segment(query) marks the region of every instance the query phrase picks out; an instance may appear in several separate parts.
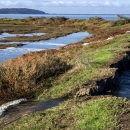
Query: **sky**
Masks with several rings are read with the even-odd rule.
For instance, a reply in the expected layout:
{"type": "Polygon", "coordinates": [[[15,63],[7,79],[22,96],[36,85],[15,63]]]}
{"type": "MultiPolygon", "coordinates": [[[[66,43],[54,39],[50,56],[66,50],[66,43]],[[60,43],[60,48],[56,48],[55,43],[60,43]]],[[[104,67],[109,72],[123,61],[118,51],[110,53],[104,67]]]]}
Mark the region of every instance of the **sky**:
{"type": "Polygon", "coordinates": [[[26,8],[35,9],[43,11],[47,13],[60,14],[130,14],[130,0],[0,0],[0,8],[26,8]]]}

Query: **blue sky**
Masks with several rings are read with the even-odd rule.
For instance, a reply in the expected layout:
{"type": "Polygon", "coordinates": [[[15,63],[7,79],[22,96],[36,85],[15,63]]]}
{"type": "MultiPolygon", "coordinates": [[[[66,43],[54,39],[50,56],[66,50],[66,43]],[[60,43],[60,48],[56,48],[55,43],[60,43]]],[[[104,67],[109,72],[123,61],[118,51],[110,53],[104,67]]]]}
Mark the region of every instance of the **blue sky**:
{"type": "Polygon", "coordinates": [[[130,0],[94,0],[0,0],[0,8],[30,8],[39,10],[43,11],[47,13],[52,13],[69,14],[130,14],[130,0]]]}

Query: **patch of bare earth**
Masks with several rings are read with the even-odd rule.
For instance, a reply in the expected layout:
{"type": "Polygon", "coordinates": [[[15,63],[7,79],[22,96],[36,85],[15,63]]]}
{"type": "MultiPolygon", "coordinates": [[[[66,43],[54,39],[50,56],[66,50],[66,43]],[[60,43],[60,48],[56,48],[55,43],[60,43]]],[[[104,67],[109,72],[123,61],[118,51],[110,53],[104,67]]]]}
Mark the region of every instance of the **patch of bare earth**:
{"type": "Polygon", "coordinates": [[[121,130],[130,130],[130,104],[127,109],[127,112],[120,116],[119,118],[119,122],[118,123],[120,127],[121,130]]]}
{"type": "Polygon", "coordinates": [[[122,126],[123,128],[122,129],[126,130],[130,130],[130,112],[128,113],[123,115],[121,121],[122,126]]]}

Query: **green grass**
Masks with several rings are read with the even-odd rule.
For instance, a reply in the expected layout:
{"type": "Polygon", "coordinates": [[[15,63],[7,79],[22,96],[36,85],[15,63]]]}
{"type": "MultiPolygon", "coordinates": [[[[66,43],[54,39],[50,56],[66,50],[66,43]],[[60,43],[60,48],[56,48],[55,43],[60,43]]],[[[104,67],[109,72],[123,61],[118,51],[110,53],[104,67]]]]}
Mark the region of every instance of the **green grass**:
{"type": "Polygon", "coordinates": [[[106,99],[105,98],[91,102],[88,104],[84,104],[82,105],[77,109],[75,111],[76,116],[78,120],[77,121],[77,130],[105,130],[113,128],[114,129],[116,122],[116,120],[117,114],[121,114],[125,111],[122,107],[123,103],[123,100],[115,98],[108,98],[106,99]]]}
{"type": "Polygon", "coordinates": [[[41,112],[37,112],[34,114],[29,115],[22,119],[5,128],[4,130],[30,130],[68,130],[66,129],[75,130],[101,130],[114,129],[118,129],[119,127],[120,126],[116,126],[118,114],[119,115],[125,112],[126,112],[125,106],[126,107],[128,103],[128,102],[120,98],[112,97],[113,98],[108,97],[110,98],[103,98],[93,101],[89,102],[88,103],[86,99],[81,102],[80,100],[70,100],[66,101],[57,107],[41,112]]]}
{"type": "Polygon", "coordinates": [[[15,19],[17,20],[13,21],[13,24],[16,25],[20,24],[21,23],[21,19],[15,19]]]}
{"type": "Polygon", "coordinates": [[[79,19],[79,22],[84,23],[88,20],[85,19],[81,19],[80,21],[79,19]]]}

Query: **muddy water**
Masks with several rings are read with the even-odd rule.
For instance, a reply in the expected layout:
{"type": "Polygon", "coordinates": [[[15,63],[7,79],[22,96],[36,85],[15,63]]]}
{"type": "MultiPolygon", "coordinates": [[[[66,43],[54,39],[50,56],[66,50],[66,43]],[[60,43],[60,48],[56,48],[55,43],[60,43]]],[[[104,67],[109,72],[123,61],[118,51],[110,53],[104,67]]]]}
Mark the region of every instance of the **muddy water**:
{"type": "Polygon", "coordinates": [[[130,99],[130,70],[126,70],[128,71],[124,71],[121,76],[119,80],[119,84],[120,90],[114,94],[116,95],[114,96],[121,97],[125,98],[130,99]]]}
{"type": "Polygon", "coordinates": [[[29,114],[33,113],[37,111],[43,111],[49,108],[51,108],[57,106],[64,101],[66,100],[64,99],[52,99],[52,100],[41,102],[35,101],[31,101],[23,102],[17,105],[11,106],[7,109],[6,110],[0,118],[0,128],[1,128],[21,118],[29,114]]]}

